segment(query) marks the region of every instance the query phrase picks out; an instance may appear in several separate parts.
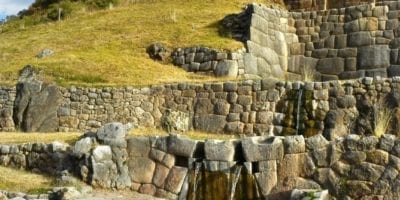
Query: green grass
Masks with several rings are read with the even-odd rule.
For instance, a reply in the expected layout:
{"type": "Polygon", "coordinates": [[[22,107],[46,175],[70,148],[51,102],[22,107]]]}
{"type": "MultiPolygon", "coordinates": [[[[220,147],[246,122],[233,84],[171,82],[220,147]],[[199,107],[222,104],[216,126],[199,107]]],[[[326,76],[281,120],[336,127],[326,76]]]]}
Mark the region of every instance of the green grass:
{"type": "Polygon", "coordinates": [[[153,42],[160,42],[171,48],[198,45],[202,45],[218,49],[236,50],[243,47],[243,44],[230,38],[218,36],[218,21],[228,14],[240,12],[243,5],[253,1],[247,0],[158,0],[156,1],[141,1],[109,10],[79,14],[60,22],[47,23],[9,30],[0,34],[0,83],[14,84],[18,76],[18,71],[28,64],[32,64],[41,70],[44,77],[49,80],[53,80],[63,85],[78,84],[103,85],[145,85],[175,82],[196,82],[220,80],[215,78],[192,74],[169,64],[163,64],[150,60],[145,52],[146,47],[153,42]],[[53,49],[56,53],[52,56],[38,60],[35,55],[45,48],[53,49]]]}

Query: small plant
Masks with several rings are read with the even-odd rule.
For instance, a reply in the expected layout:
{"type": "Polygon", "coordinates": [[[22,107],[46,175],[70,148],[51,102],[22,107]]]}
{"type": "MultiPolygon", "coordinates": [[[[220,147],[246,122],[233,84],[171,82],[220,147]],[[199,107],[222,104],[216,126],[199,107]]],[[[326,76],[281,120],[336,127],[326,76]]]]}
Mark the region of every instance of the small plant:
{"type": "Polygon", "coordinates": [[[302,75],[303,81],[315,81],[316,77],[315,74],[316,76],[316,70],[309,66],[305,66],[301,69],[301,73],[302,75]]]}
{"type": "Polygon", "coordinates": [[[385,106],[380,105],[374,108],[374,135],[378,137],[380,137],[386,133],[389,127],[393,114],[393,110],[385,106]]]}

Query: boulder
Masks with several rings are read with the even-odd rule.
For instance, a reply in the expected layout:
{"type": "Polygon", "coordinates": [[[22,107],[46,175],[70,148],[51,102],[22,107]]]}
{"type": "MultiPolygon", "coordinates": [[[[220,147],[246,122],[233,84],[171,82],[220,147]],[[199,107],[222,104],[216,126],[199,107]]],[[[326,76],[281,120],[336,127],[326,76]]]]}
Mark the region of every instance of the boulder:
{"type": "Polygon", "coordinates": [[[93,143],[92,138],[88,137],[85,137],[76,142],[72,150],[74,155],[78,157],[81,157],[82,155],[89,154],[91,149],[92,149],[93,145],[93,143]]]}
{"type": "Polygon", "coordinates": [[[13,117],[16,128],[17,129],[27,132],[53,132],[58,130],[58,118],[57,113],[62,97],[60,92],[57,86],[52,84],[46,84],[39,80],[35,71],[32,66],[28,65],[21,71],[19,80],[17,86],[16,98],[14,104],[14,108],[13,117]]]}
{"type": "Polygon", "coordinates": [[[155,44],[151,44],[146,50],[146,51],[151,59],[161,61],[165,61],[168,57],[169,55],[168,51],[162,44],[158,43],[153,43],[155,44]]]}

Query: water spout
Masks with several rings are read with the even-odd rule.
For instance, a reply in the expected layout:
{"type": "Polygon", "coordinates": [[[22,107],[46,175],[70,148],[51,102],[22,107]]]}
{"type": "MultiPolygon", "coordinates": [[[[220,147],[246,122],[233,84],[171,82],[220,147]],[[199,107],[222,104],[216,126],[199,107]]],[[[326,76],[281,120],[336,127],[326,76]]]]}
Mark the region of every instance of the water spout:
{"type": "Polygon", "coordinates": [[[202,166],[202,163],[200,162],[196,162],[195,165],[194,177],[193,184],[193,190],[192,195],[193,199],[196,199],[196,194],[198,187],[198,183],[197,178],[199,173],[202,166]]]}
{"type": "Polygon", "coordinates": [[[236,166],[233,180],[231,191],[230,200],[234,200],[235,192],[236,194],[236,189],[241,173],[242,166],[241,165],[237,165],[239,166],[236,166]]]}
{"type": "Polygon", "coordinates": [[[296,115],[297,113],[296,120],[296,135],[299,135],[300,123],[300,111],[302,104],[303,89],[301,88],[300,88],[298,93],[297,104],[297,111],[296,115]]]}

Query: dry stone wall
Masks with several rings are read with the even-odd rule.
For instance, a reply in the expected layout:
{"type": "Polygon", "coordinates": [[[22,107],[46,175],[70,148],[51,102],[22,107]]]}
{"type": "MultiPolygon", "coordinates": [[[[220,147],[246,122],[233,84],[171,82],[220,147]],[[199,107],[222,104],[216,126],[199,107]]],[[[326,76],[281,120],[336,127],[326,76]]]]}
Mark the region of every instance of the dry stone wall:
{"type": "Polygon", "coordinates": [[[97,188],[122,189],[130,189],[138,192],[171,199],[190,199],[195,194],[200,195],[208,192],[212,195],[225,195],[211,192],[216,190],[221,191],[228,186],[234,186],[234,179],[228,177],[236,174],[247,178],[246,183],[238,182],[237,189],[255,184],[255,193],[247,191],[245,195],[251,199],[300,199],[308,195],[325,199],[328,194],[338,199],[398,199],[400,195],[399,184],[400,142],[396,136],[387,134],[379,138],[374,136],[362,136],[351,134],[328,141],[320,134],[305,139],[302,135],[281,137],[262,136],[223,141],[219,140],[193,140],[180,135],[141,137],[125,137],[130,127],[119,123],[110,123],[100,128],[95,134],[89,132],[71,147],[55,142],[47,144],[0,145],[0,161],[1,165],[53,174],[67,173],[79,175],[84,181],[97,188]],[[212,172],[220,172],[219,179],[228,179],[227,185],[218,183],[212,176],[212,172]],[[198,186],[199,194],[193,189],[198,186]],[[202,182],[197,185],[196,179],[202,182]]]}
{"type": "MultiPolygon", "coordinates": [[[[59,87],[61,102],[57,109],[57,123],[54,129],[60,131],[83,131],[94,130],[109,122],[119,121],[132,124],[136,127],[169,128],[176,131],[186,131],[191,129],[216,133],[224,133],[253,135],[285,135],[302,134],[308,137],[322,132],[328,138],[333,138],[351,133],[366,135],[374,134],[374,121],[379,110],[386,109],[392,110],[393,117],[388,130],[391,134],[400,135],[398,130],[400,97],[399,98],[400,81],[399,77],[391,78],[367,78],[345,81],[315,82],[291,82],[267,80],[251,80],[235,82],[195,84],[185,83],[154,86],[139,89],[130,87],[110,88],[59,87]]],[[[2,131],[9,131],[16,130],[13,121],[12,96],[17,92],[12,88],[4,88],[1,93],[9,99],[2,104],[3,112],[0,125],[2,131]]]]}
{"type": "Polygon", "coordinates": [[[343,7],[321,10],[316,10],[303,12],[295,11],[289,11],[257,4],[249,4],[241,14],[227,16],[222,22],[222,25],[232,32],[232,37],[245,43],[246,51],[241,50],[233,53],[225,53],[203,47],[195,47],[176,50],[173,54],[174,64],[178,65],[189,71],[212,75],[251,78],[260,77],[264,78],[271,77],[288,80],[340,80],[364,77],[391,77],[399,75],[400,71],[399,54],[399,17],[400,3],[396,1],[380,1],[375,4],[363,4],[359,5],[349,2],[343,7]]]}

